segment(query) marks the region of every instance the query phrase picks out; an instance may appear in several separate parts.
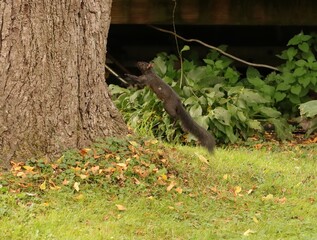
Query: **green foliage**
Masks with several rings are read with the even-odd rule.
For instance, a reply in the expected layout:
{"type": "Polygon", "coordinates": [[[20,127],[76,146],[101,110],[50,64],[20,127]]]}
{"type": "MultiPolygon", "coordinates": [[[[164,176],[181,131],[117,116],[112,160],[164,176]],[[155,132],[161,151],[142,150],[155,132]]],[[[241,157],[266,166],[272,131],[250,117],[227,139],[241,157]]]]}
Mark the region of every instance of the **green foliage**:
{"type": "MultiPolygon", "coordinates": [[[[300,33],[292,38],[288,43],[288,48],[278,56],[286,62],[280,66],[281,72],[273,72],[264,77],[253,66],[247,69],[245,79],[232,65],[232,60],[213,50],[208,53],[201,63],[184,59],[179,70],[174,67],[179,64],[177,56],[161,53],[153,60],[155,72],[174,89],[181,98],[188,112],[199,124],[213,133],[219,141],[233,143],[241,139],[246,139],[252,135],[262,133],[265,125],[274,126],[277,137],[282,140],[291,138],[292,127],[287,123],[287,118],[298,116],[298,105],[311,100],[310,93],[317,93],[317,62],[315,56],[317,48],[317,35],[307,35],[300,33]]],[[[152,135],[171,142],[191,142],[192,136],[184,135],[179,125],[175,125],[163,109],[162,105],[155,95],[147,88],[137,90],[132,88],[126,89],[111,85],[110,89],[114,97],[114,102],[122,111],[126,120],[131,127],[142,133],[152,135]]],[[[186,46],[181,51],[188,51],[190,47],[186,46]]],[[[224,46],[219,47],[225,51],[224,46]]]]}
{"type": "MultiPolygon", "coordinates": [[[[153,61],[154,65],[154,69],[159,76],[170,85],[171,85],[181,98],[187,110],[194,119],[203,127],[214,133],[217,139],[223,142],[236,142],[239,138],[246,139],[256,133],[263,132],[263,124],[270,124],[275,126],[277,135],[281,139],[285,139],[290,138],[291,129],[287,123],[282,117],[281,113],[274,108],[272,99],[269,94],[273,95],[274,91],[274,87],[267,85],[264,81],[260,79],[260,74],[256,69],[250,68],[247,73],[248,79],[253,85],[248,88],[243,85],[241,79],[240,74],[235,68],[230,65],[233,61],[212,50],[203,60],[205,64],[198,65],[198,63],[184,59],[181,69],[174,68],[177,59],[175,55],[159,54],[153,61]]],[[[170,142],[189,142],[194,138],[183,134],[180,126],[173,124],[173,120],[166,114],[160,102],[151,90],[147,88],[141,89],[125,89],[110,84],[110,89],[114,97],[114,102],[122,111],[126,120],[131,127],[143,133],[151,133],[155,136],[170,142]]]]}
{"type": "Polygon", "coordinates": [[[289,48],[283,51],[278,57],[286,61],[280,67],[282,73],[274,73],[266,78],[267,83],[276,87],[274,94],[272,95],[277,105],[283,112],[287,112],[292,116],[298,115],[298,105],[313,99],[309,97],[309,92],[317,92],[317,62],[315,57],[317,49],[317,35],[307,35],[300,33],[292,38],[287,45],[289,48]]]}

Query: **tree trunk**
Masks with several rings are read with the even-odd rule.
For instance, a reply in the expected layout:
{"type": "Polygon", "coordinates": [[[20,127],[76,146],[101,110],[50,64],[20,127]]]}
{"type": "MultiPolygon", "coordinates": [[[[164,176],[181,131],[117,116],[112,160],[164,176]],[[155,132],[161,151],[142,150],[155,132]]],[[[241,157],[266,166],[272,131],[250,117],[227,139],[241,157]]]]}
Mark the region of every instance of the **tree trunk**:
{"type": "Polygon", "coordinates": [[[71,0],[50,1],[28,0],[8,0],[0,2],[0,163],[6,164],[11,160],[25,160],[30,157],[53,156],[57,155],[67,148],[79,148],[87,145],[98,138],[109,136],[126,134],[127,130],[121,116],[109,98],[108,90],[104,80],[104,69],[106,49],[106,42],[110,21],[111,0],[89,0],[85,1],[71,0]]]}

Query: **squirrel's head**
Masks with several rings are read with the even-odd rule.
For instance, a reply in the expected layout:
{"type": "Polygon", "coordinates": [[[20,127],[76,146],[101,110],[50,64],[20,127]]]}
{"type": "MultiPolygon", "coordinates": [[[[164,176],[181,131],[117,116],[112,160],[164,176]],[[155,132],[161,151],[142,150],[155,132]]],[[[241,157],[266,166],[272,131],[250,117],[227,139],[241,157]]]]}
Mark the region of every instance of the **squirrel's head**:
{"type": "Polygon", "coordinates": [[[153,65],[152,63],[142,62],[137,62],[136,66],[137,64],[137,66],[142,72],[150,69],[154,66],[153,65]]]}

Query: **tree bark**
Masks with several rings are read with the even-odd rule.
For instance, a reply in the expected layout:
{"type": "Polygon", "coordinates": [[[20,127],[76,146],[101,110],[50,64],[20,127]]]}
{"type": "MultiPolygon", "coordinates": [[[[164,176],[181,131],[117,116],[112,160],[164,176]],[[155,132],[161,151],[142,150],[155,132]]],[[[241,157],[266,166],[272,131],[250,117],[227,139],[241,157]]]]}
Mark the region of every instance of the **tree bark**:
{"type": "Polygon", "coordinates": [[[89,0],[85,1],[71,0],[50,1],[30,0],[6,0],[0,2],[0,162],[6,164],[11,160],[25,160],[32,157],[51,156],[57,155],[67,148],[79,148],[87,145],[98,138],[127,134],[127,129],[125,123],[110,99],[105,81],[104,65],[105,61],[107,36],[110,23],[111,0],[89,0]]]}

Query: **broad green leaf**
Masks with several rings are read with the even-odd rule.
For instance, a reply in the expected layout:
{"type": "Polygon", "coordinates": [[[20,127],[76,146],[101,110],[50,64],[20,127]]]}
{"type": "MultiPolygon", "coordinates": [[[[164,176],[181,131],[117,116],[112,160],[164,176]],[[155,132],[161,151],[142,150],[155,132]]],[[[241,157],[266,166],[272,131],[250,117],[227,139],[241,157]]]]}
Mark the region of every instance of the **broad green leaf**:
{"type": "Polygon", "coordinates": [[[300,115],[303,116],[312,118],[313,117],[317,116],[317,100],[311,100],[313,101],[309,101],[305,103],[299,105],[300,115]]]}
{"type": "Polygon", "coordinates": [[[257,131],[262,131],[262,127],[260,122],[256,120],[249,119],[247,122],[248,126],[252,129],[259,130],[257,131]]]}
{"type": "Polygon", "coordinates": [[[248,79],[251,78],[260,78],[261,76],[260,72],[255,68],[253,67],[248,67],[247,70],[246,74],[248,79]]]}
{"type": "Polygon", "coordinates": [[[297,66],[302,67],[306,65],[307,63],[305,60],[301,59],[299,61],[298,59],[295,63],[297,66]]]}
{"type": "Polygon", "coordinates": [[[276,132],[278,136],[281,140],[292,139],[292,130],[291,126],[287,123],[286,119],[280,118],[270,118],[268,119],[267,119],[269,123],[273,124],[275,128],[275,132],[276,132]]]}
{"type": "Polygon", "coordinates": [[[188,51],[190,50],[190,47],[188,45],[184,45],[184,46],[181,50],[181,52],[188,51]]]}
{"type": "Polygon", "coordinates": [[[281,113],[278,111],[272,108],[268,107],[261,107],[260,110],[260,112],[266,116],[266,117],[273,118],[277,118],[281,116],[281,113]]]}
{"type": "Polygon", "coordinates": [[[190,108],[189,113],[192,117],[196,118],[197,117],[201,117],[202,115],[202,107],[200,105],[196,104],[197,105],[194,105],[190,108]]]}
{"type": "Polygon", "coordinates": [[[241,122],[245,122],[247,119],[247,118],[243,112],[242,111],[238,111],[237,114],[238,117],[241,122]]]}
{"type": "Polygon", "coordinates": [[[288,97],[293,104],[300,104],[301,103],[300,99],[298,95],[290,94],[289,93],[288,97]]]}
{"type": "Polygon", "coordinates": [[[247,102],[248,104],[259,103],[267,103],[268,101],[268,100],[264,98],[261,94],[250,89],[244,89],[240,95],[240,99],[241,98],[247,102]]]}
{"type": "Polygon", "coordinates": [[[289,90],[291,87],[291,85],[287,83],[283,82],[282,82],[278,84],[276,88],[277,91],[281,90],[282,91],[289,90]]]}
{"type": "Polygon", "coordinates": [[[295,57],[298,51],[298,50],[292,47],[288,49],[287,52],[288,60],[291,61],[292,61],[294,57],[295,57]]]}
{"type": "Polygon", "coordinates": [[[288,46],[293,45],[297,45],[303,42],[305,42],[311,39],[311,36],[309,35],[304,35],[302,32],[296,35],[292,38],[289,41],[287,45],[288,46]]]}
{"type": "Polygon", "coordinates": [[[305,68],[299,67],[300,68],[296,68],[293,74],[295,75],[293,76],[301,76],[307,73],[307,70],[305,68]]]}
{"type": "Polygon", "coordinates": [[[229,79],[229,83],[231,84],[235,84],[239,79],[240,74],[236,71],[234,70],[231,67],[227,68],[227,69],[224,76],[227,79],[229,79]]]}
{"type": "Polygon", "coordinates": [[[159,76],[164,76],[166,73],[167,69],[166,64],[162,57],[158,57],[153,60],[154,66],[154,70],[157,72],[159,76]]]}
{"type": "Polygon", "coordinates": [[[285,99],[286,95],[286,94],[282,92],[276,91],[274,95],[274,100],[275,98],[276,102],[279,102],[285,99]]]}
{"type": "Polygon", "coordinates": [[[302,51],[307,53],[309,51],[309,47],[308,43],[304,42],[298,45],[298,46],[301,51],[302,49],[302,51]]]}
{"type": "Polygon", "coordinates": [[[225,125],[230,126],[231,115],[230,115],[229,111],[221,107],[216,107],[218,108],[215,108],[213,112],[214,118],[218,120],[220,122],[225,125]]]}
{"type": "Polygon", "coordinates": [[[265,85],[264,81],[262,80],[258,77],[253,77],[255,78],[248,78],[248,81],[254,86],[258,89],[261,90],[261,88],[264,84],[265,85]]]}
{"type": "Polygon", "coordinates": [[[291,87],[291,92],[296,95],[299,95],[301,91],[302,88],[301,85],[297,84],[291,87]]]}
{"type": "Polygon", "coordinates": [[[311,77],[307,76],[306,76],[299,78],[298,81],[305,89],[311,82],[310,79],[311,81],[311,77]]]}

